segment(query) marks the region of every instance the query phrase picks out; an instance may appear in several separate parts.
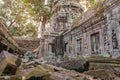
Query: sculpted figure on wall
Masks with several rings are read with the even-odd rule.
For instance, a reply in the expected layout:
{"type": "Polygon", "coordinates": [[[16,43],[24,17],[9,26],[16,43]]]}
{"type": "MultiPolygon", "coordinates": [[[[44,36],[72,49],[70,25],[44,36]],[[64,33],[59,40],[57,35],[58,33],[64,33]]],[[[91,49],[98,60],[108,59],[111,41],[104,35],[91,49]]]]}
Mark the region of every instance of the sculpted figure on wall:
{"type": "Polygon", "coordinates": [[[120,34],[119,36],[120,32],[120,26],[118,22],[116,21],[118,20],[113,19],[110,21],[110,25],[112,29],[111,28],[112,39],[112,43],[113,49],[119,49],[120,45],[120,34]]]}
{"type": "Polygon", "coordinates": [[[103,30],[104,34],[103,32],[104,39],[103,37],[104,41],[104,47],[105,51],[109,52],[110,46],[109,37],[108,39],[108,35],[107,32],[108,34],[108,29],[107,25],[106,25],[103,30]]]}

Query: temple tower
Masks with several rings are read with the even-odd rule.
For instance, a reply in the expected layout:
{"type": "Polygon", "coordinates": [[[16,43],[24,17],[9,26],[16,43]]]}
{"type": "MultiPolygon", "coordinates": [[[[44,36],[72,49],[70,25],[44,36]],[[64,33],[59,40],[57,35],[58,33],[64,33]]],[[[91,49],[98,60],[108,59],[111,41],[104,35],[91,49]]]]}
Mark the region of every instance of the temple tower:
{"type": "Polygon", "coordinates": [[[79,16],[83,11],[83,10],[79,2],[79,0],[54,0],[53,6],[54,5],[52,10],[53,16],[52,14],[51,22],[50,23],[52,24],[50,24],[53,28],[55,32],[62,32],[68,30],[70,30],[72,25],[73,20],[79,16]]]}
{"type": "Polygon", "coordinates": [[[83,10],[83,9],[80,4],[79,1],[80,0],[54,0],[53,5],[52,12],[52,16],[50,22],[50,27],[54,30],[51,32],[57,35],[56,37],[55,35],[53,39],[52,37],[52,42],[49,42],[49,44],[52,44],[51,47],[53,51],[52,53],[56,54],[54,55],[58,57],[62,56],[60,57],[64,56],[64,48],[63,50],[64,46],[64,42],[62,34],[66,31],[68,31],[72,29],[73,20],[74,20],[79,16],[82,14],[83,10]]]}

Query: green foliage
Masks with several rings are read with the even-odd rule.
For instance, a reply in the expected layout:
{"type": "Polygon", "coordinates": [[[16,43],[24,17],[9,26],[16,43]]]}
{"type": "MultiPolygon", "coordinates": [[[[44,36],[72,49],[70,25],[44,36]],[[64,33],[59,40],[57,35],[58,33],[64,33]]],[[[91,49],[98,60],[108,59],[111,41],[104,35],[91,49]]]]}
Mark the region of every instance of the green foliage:
{"type": "MultiPolygon", "coordinates": [[[[42,29],[44,29],[45,25],[50,19],[52,14],[53,2],[55,0],[48,0],[48,5],[46,5],[44,4],[44,0],[3,0],[4,2],[4,4],[1,4],[0,7],[0,18],[2,18],[6,23],[8,27],[8,28],[13,35],[16,36],[22,36],[35,37],[37,36],[37,28],[35,27],[38,26],[42,21],[42,29]],[[36,26],[35,26],[34,24],[36,24],[36,26]]],[[[85,1],[87,8],[91,7],[94,4],[98,1],[100,0],[81,0],[79,0],[84,2],[85,1]]]]}
{"type": "Polygon", "coordinates": [[[29,13],[35,17],[33,18],[37,21],[43,21],[43,17],[44,18],[48,19],[46,20],[50,19],[51,15],[51,11],[50,7],[44,5],[44,1],[42,0],[20,0],[23,1],[24,5],[31,11],[29,13]]]}
{"type": "Polygon", "coordinates": [[[85,3],[86,8],[90,8],[91,7],[99,1],[101,0],[80,0],[80,1],[85,3]]]}
{"type": "Polygon", "coordinates": [[[24,28],[23,26],[21,27],[14,27],[10,28],[10,32],[11,32],[13,36],[22,36],[33,37],[37,37],[38,36],[37,32],[37,28],[31,23],[27,24],[24,28]]]}
{"type": "MultiPolygon", "coordinates": [[[[81,14],[78,18],[73,21],[73,25],[72,25],[74,29],[78,24],[80,20],[83,18],[84,15],[86,15],[88,13],[89,10],[94,9],[95,12],[93,14],[96,14],[93,16],[100,17],[100,18],[104,18],[104,15],[103,12],[104,12],[104,8],[101,2],[100,2],[100,0],[88,0],[88,1],[91,1],[91,3],[93,3],[93,4],[88,4],[92,6],[87,11],[81,14]]],[[[87,1],[87,0],[86,0],[87,1]]],[[[90,22],[90,21],[89,22],[90,22]]]]}
{"type": "Polygon", "coordinates": [[[21,0],[21,1],[25,7],[29,10],[29,13],[32,17],[33,15],[33,20],[37,23],[41,23],[39,22],[43,23],[41,25],[41,30],[44,31],[45,29],[45,25],[48,21],[49,23],[50,16],[51,18],[52,12],[51,14],[52,4],[53,0],[50,0],[49,5],[45,5],[45,2],[42,0],[21,0]]]}
{"type": "Polygon", "coordinates": [[[35,28],[35,26],[31,23],[27,25],[25,31],[26,29],[26,33],[28,33],[28,36],[33,37],[37,37],[38,36],[37,33],[37,28],[35,28]]]}
{"type": "Polygon", "coordinates": [[[1,8],[0,11],[0,18],[6,22],[7,26],[7,27],[9,30],[13,35],[14,36],[24,36],[33,37],[37,37],[37,27],[34,25],[32,25],[36,23],[31,19],[33,18],[29,13],[30,10],[27,9],[20,0],[4,0],[4,5],[3,3],[0,7],[1,8]]]}

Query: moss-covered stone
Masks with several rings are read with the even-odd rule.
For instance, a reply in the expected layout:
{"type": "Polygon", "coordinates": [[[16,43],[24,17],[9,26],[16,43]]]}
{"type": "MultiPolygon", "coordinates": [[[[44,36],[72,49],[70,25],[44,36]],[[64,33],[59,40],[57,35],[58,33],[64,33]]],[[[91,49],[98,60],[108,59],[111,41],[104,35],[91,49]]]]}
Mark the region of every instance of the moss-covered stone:
{"type": "Polygon", "coordinates": [[[109,70],[99,69],[97,70],[90,70],[86,72],[85,73],[85,74],[93,76],[95,78],[99,78],[103,80],[111,80],[116,77],[116,75],[110,71],[109,70]]]}
{"type": "Polygon", "coordinates": [[[9,73],[10,74],[12,73],[12,75],[15,74],[17,66],[15,62],[16,62],[17,58],[17,57],[12,54],[5,51],[2,51],[0,55],[1,57],[2,55],[2,60],[0,62],[0,75],[4,75],[9,73]],[[7,70],[8,73],[6,73],[6,72],[7,68],[11,68],[12,69],[8,71],[7,70]],[[10,71],[12,72],[8,72],[10,71]]]}

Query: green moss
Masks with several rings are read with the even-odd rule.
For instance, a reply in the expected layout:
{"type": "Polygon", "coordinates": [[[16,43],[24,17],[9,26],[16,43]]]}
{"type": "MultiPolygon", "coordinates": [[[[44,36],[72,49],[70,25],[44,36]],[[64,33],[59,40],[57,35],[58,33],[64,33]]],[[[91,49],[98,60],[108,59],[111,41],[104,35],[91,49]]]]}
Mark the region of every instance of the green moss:
{"type": "Polygon", "coordinates": [[[39,66],[40,67],[36,67],[31,70],[31,72],[25,77],[28,79],[33,76],[37,75],[40,76],[44,76],[50,74],[44,70],[39,66]]]}
{"type": "Polygon", "coordinates": [[[97,67],[97,64],[94,63],[90,63],[89,70],[92,70],[97,67]]]}
{"type": "Polygon", "coordinates": [[[82,18],[82,16],[86,13],[82,13],[78,18],[74,20],[72,25],[73,27],[73,28],[77,26],[79,22],[82,18]]]}
{"type": "Polygon", "coordinates": [[[88,58],[80,57],[75,58],[78,60],[86,60],[88,58]]]}
{"type": "Polygon", "coordinates": [[[11,76],[10,80],[22,80],[22,76],[16,75],[12,75],[14,76],[11,76]]]}
{"type": "Polygon", "coordinates": [[[72,78],[76,80],[80,80],[80,79],[74,76],[71,76],[72,78]]]}
{"type": "MultiPolygon", "coordinates": [[[[91,7],[85,12],[81,14],[78,18],[73,21],[73,25],[72,25],[74,29],[77,25],[78,26],[79,21],[81,20],[84,15],[87,15],[85,14],[89,12],[87,11],[94,9],[95,11],[95,16],[97,17],[104,18],[104,13],[103,15],[104,11],[104,8],[101,2],[99,1],[91,7]]],[[[91,22],[91,21],[90,20],[90,22],[91,22]]]]}
{"type": "Polygon", "coordinates": [[[96,56],[92,56],[87,59],[90,61],[92,60],[93,61],[96,60],[94,61],[99,60],[114,60],[112,58],[100,56],[98,55],[96,56]]]}
{"type": "Polygon", "coordinates": [[[66,56],[62,59],[65,61],[69,60],[71,59],[67,56],[66,56]]]}
{"type": "Polygon", "coordinates": [[[117,57],[116,60],[120,60],[120,57],[117,57]]]}
{"type": "Polygon", "coordinates": [[[116,77],[116,75],[110,71],[102,69],[98,69],[100,70],[92,70],[85,72],[85,74],[90,75],[97,78],[102,78],[100,79],[104,78],[106,80],[110,80],[115,77],[116,77]]]}
{"type": "MultiPolygon", "coordinates": [[[[113,67],[115,69],[116,68],[120,69],[119,66],[119,64],[106,63],[90,63],[89,70],[102,69],[108,69],[109,67],[113,67]]],[[[117,69],[116,71],[118,71],[117,69]]]]}

